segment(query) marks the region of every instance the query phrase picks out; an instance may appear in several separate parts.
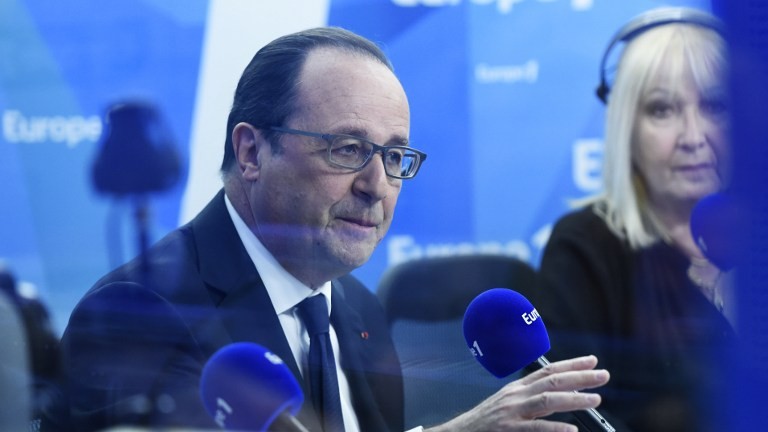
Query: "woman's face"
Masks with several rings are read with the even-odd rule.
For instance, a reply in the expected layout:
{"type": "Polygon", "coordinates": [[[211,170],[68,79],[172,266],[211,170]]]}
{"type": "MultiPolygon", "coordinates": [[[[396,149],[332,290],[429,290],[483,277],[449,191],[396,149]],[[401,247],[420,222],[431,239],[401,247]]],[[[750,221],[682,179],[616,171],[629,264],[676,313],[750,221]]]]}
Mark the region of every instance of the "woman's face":
{"type": "Polygon", "coordinates": [[[662,66],[640,96],[634,126],[632,150],[634,168],[644,181],[652,204],[659,206],[667,206],[684,203],[691,204],[703,197],[721,189],[727,181],[729,166],[728,117],[725,87],[706,88],[702,91],[698,88],[688,67],[673,73],[662,66]]]}

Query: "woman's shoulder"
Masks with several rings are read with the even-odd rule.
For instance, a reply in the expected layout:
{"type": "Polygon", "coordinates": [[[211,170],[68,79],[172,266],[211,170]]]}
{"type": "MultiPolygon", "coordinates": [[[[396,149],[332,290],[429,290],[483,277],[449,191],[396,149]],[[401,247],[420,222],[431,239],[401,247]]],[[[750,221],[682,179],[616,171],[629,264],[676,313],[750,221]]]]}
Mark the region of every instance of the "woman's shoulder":
{"type": "Polygon", "coordinates": [[[554,225],[553,231],[568,232],[576,233],[581,232],[592,234],[599,232],[603,232],[610,233],[610,230],[603,216],[601,216],[600,211],[596,204],[592,204],[571,211],[560,217],[554,225]]]}
{"type": "Polygon", "coordinates": [[[557,220],[553,227],[550,237],[550,242],[566,241],[579,243],[582,247],[586,247],[591,244],[600,245],[600,249],[619,249],[623,250],[626,246],[626,242],[610,228],[599,205],[600,204],[591,204],[574,210],[564,215],[557,220]]]}

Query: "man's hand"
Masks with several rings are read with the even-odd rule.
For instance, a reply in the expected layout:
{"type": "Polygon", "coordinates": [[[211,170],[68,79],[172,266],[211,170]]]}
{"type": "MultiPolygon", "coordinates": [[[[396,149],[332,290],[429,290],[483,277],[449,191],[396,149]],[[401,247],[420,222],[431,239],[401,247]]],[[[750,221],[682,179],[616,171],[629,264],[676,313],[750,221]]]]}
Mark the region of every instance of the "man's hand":
{"type": "Polygon", "coordinates": [[[529,375],[508,384],[471,410],[446,423],[427,430],[429,432],[468,431],[517,431],[540,432],[576,432],[578,427],[563,423],[536,419],[553,413],[581,410],[597,407],[602,400],[598,394],[578,393],[574,391],[599,387],[608,382],[610,374],[605,370],[593,370],[597,363],[596,356],[586,356],[573,359],[555,362],[529,375]]]}

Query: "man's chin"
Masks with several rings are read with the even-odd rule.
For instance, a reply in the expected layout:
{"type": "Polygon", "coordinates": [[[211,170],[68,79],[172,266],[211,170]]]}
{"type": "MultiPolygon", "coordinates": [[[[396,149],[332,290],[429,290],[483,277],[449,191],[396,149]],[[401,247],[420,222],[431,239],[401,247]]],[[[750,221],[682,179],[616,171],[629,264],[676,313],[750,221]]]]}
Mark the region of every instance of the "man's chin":
{"type": "Polygon", "coordinates": [[[344,266],[350,267],[350,271],[363,265],[368,262],[372,254],[373,250],[368,250],[370,251],[356,253],[341,257],[341,261],[344,266]]]}
{"type": "Polygon", "coordinates": [[[360,244],[352,244],[348,243],[341,245],[333,251],[333,255],[337,260],[340,266],[348,269],[347,272],[348,272],[365,264],[370,258],[375,248],[375,243],[371,242],[372,243],[360,244]]]}

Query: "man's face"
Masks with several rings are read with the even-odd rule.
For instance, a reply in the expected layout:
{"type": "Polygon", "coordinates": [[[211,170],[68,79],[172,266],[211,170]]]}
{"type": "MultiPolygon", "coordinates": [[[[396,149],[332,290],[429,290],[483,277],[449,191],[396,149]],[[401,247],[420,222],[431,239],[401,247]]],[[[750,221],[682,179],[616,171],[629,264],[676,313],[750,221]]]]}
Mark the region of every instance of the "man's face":
{"type": "MultiPolygon", "coordinates": [[[[275,154],[268,148],[261,159],[260,175],[254,187],[253,211],[258,225],[256,233],[283,266],[305,283],[315,286],[360,266],[366,262],[390,226],[402,181],[386,176],[380,154],[375,154],[366,166],[357,172],[332,166],[326,161],[327,143],[324,139],[283,133],[279,138],[281,150],[275,154]]],[[[407,142],[409,131],[409,109],[405,94],[399,82],[389,69],[375,60],[334,49],[317,49],[310,53],[299,78],[297,109],[282,127],[321,133],[354,135],[366,138],[381,145],[401,145],[407,142]]]]}

